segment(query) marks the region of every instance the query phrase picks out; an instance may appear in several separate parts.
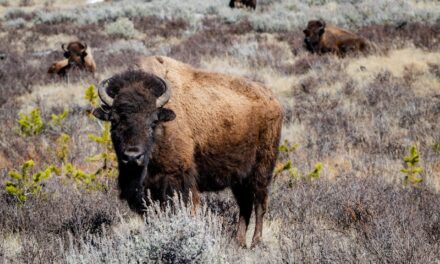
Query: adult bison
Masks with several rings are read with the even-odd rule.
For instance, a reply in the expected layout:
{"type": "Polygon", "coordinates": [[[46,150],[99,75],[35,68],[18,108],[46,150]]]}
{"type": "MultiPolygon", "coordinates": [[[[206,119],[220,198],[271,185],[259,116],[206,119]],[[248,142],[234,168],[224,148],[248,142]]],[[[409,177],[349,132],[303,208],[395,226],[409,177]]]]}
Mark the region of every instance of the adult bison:
{"type": "Polygon", "coordinates": [[[57,74],[60,76],[65,76],[70,66],[67,58],[53,63],[49,69],[48,72],[50,74],[57,74]]]}
{"type": "Polygon", "coordinates": [[[68,60],[70,67],[77,67],[80,69],[86,70],[93,73],[96,71],[96,64],[93,58],[90,47],[86,46],[88,45],[83,43],[76,41],[69,43],[66,48],[65,44],[62,44],[62,48],[64,52],[64,57],[68,60]]]}
{"type": "Polygon", "coordinates": [[[237,237],[240,244],[245,246],[245,237],[253,207],[255,208],[256,222],[252,245],[258,244],[262,235],[263,217],[267,209],[268,191],[277,154],[282,122],[282,111],[279,103],[271,91],[256,83],[237,77],[200,70],[170,58],[153,56],[141,59],[139,65],[141,70],[128,71],[101,82],[98,89],[102,104],[99,108],[94,109],[93,113],[99,119],[111,122],[111,137],[118,160],[120,197],[128,201],[129,206],[137,212],[142,212],[145,207],[144,198],[148,190],[153,200],[166,201],[176,190],[187,200],[191,191],[194,205],[199,204],[199,192],[221,190],[230,186],[240,209],[237,237]]]}
{"type": "Polygon", "coordinates": [[[364,39],[349,31],[331,25],[327,25],[324,21],[313,20],[308,22],[307,28],[303,32],[305,36],[304,42],[307,50],[313,53],[320,54],[330,52],[338,55],[339,56],[344,56],[348,52],[356,52],[358,51],[365,52],[368,47],[367,43],[364,39]]]}
{"type": "Polygon", "coordinates": [[[231,0],[229,4],[230,7],[232,8],[247,7],[251,8],[255,10],[256,9],[257,1],[258,0],[231,0]]]}

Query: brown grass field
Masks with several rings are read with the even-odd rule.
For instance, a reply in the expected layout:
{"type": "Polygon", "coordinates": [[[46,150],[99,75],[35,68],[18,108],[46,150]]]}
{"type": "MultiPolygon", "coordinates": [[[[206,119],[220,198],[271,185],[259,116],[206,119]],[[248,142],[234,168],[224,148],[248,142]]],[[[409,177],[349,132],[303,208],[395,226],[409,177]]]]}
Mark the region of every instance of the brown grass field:
{"type": "Polygon", "coordinates": [[[0,263],[440,263],[440,6],[437,1],[405,0],[335,0],[259,0],[256,11],[228,8],[228,0],[197,1],[161,0],[107,1],[103,2],[51,0],[0,0],[0,213],[0,263]],[[240,248],[234,240],[238,209],[230,191],[203,194],[201,209],[193,216],[190,207],[181,204],[163,211],[152,205],[143,219],[130,211],[127,205],[119,200],[114,173],[116,164],[110,159],[104,171],[102,155],[91,162],[90,157],[105,153],[112,157],[111,149],[90,139],[90,134],[101,135],[106,125],[89,115],[90,103],[85,97],[86,89],[102,80],[131,67],[136,58],[148,55],[165,55],[204,69],[242,76],[272,88],[283,106],[285,114],[279,158],[271,189],[269,209],[265,219],[262,244],[253,249],[240,248]],[[309,19],[320,18],[355,32],[376,45],[375,51],[368,55],[351,55],[341,58],[329,54],[320,56],[308,53],[303,46],[303,29],[309,19]],[[47,71],[52,62],[63,59],[61,44],[74,40],[84,41],[91,47],[98,69],[94,75],[74,70],[65,78],[47,75],[47,71]],[[421,182],[405,184],[405,161],[412,145],[417,147],[421,172],[410,176],[421,182]],[[28,115],[34,108],[40,111],[43,126],[26,135],[19,124],[20,115],[28,115]],[[28,159],[35,163],[28,175],[13,177],[10,172],[18,171],[28,159]],[[26,200],[21,202],[7,187],[11,180],[19,185],[26,200]],[[52,165],[61,171],[47,173],[47,179],[37,181],[34,174],[52,165]],[[68,115],[58,123],[51,118],[66,111],[68,115]],[[313,177],[312,171],[322,163],[322,169],[313,177]],[[59,139],[64,133],[68,139],[59,139]]]}

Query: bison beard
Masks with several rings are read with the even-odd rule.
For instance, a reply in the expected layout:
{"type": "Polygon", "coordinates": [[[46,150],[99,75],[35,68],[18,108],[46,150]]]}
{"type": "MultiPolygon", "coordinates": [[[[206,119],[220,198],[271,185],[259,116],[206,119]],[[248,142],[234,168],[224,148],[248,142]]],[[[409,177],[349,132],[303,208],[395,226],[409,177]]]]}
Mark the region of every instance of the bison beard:
{"type": "Polygon", "coordinates": [[[145,211],[147,189],[152,199],[164,203],[177,192],[187,201],[191,192],[194,205],[198,204],[198,192],[215,191],[230,187],[240,208],[240,214],[237,232],[237,239],[242,246],[246,246],[246,234],[252,210],[255,209],[256,223],[252,246],[256,245],[261,239],[264,215],[266,211],[268,199],[268,187],[271,181],[281,132],[282,114],[281,107],[269,90],[254,83],[235,77],[201,71],[166,57],[146,57],[148,64],[159,72],[163,64],[169,63],[169,68],[162,73],[168,74],[167,81],[157,75],[139,71],[128,71],[103,82],[97,88],[103,105],[92,112],[97,118],[112,122],[111,137],[118,158],[119,172],[118,180],[121,198],[127,201],[130,207],[137,212],[141,213],[145,211]],[[168,104],[171,94],[168,81],[173,84],[173,97],[168,104]],[[236,105],[236,109],[228,108],[232,100],[236,105]]]}

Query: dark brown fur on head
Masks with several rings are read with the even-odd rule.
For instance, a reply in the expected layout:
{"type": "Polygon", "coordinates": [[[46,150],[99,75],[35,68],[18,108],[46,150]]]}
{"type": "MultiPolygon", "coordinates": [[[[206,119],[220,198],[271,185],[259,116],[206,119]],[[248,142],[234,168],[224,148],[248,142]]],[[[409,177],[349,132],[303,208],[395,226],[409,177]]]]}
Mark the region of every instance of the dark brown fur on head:
{"type": "Polygon", "coordinates": [[[131,208],[135,210],[142,210],[142,200],[144,197],[144,191],[142,186],[144,169],[148,166],[150,156],[154,143],[154,128],[161,122],[165,122],[174,119],[175,115],[171,110],[164,108],[156,108],[156,99],[163,94],[167,88],[165,82],[157,76],[140,71],[127,71],[127,72],[117,75],[107,81],[107,92],[109,96],[115,98],[108,116],[103,116],[99,109],[94,112],[95,116],[101,119],[107,119],[112,123],[111,134],[113,145],[118,159],[119,169],[119,176],[118,180],[121,193],[121,198],[127,200],[131,208]],[[138,159],[132,159],[126,153],[137,152],[138,159]]]}
{"type": "Polygon", "coordinates": [[[326,24],[324,21],[318,20],[311,20],[310,22],[309,20],[307,27],[303,32],[305,36],[304,40],[305,46],[307,50],[313,53],[318,52],[320,45],[321,38],[325,31],[326,24]]]}

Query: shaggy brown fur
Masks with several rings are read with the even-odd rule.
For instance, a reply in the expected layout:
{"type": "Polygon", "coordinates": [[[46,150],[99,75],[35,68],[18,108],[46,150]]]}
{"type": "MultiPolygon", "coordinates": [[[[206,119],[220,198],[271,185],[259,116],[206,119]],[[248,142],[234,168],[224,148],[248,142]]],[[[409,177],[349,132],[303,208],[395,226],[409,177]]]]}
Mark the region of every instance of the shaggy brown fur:
{"type": "Polygon", "coordinates": [[[70,66],[69,65],[68,59],[64,59],[53,63],[49,69],[48,72],[50,74],[57,74],[60,76],[65,76],[66,72],[70,66]]]}
{"type": "Polygon", "coordinates": [[[64,57],[69,60],[69,65],[83,69],[93,73],[96,71],[96,64],[93,58],[91,50],[86,44],[82,44],[81,42],[75,41],[68,44],[66,49],[64,44],[61,46],[64,51],[64,57]]]}
{"type": "Polygon", "coordinates": [[[139,210],[144,188],[150,192],[153,199],[164,201],[177,190],[186,197],[191,190],[193,202],[198,205],[200,191],[219,191],[230,186],[240,208],[237,238],[240,244],[245,246],[246,233],[253,207],[256,215],[256,225],[252,245],[258,244],[262,236],[263,218],[267,208],[269,186],[277,154],[282,122],[282,112],[280,104],[270,90],[260,85],[238,77],[203,71],[166,57],[153,56],[141,59],[139,63],[140,72],[129,72],[113,77],[108,83],[107,94],[115,99],[111,108],[107,107],[94,109],[95,116],[112,122],[112,138],[119,161],[120,169],[119,179],[122,198],[127,199],[131,207],[139,210]],[[164,107],[156,108],[153,100],[169,89],[171,97],[164,107]],[[148,157],[141,166],[124,162],[124,154],[127,150],[138,164],[144,157],[148,157]],[[143,177],[143,166],[148,166],[147,176],[143,177]]]}
{"type": "Polygon", "coordinates": [[[247,7],[251,8],[255,10],[256,9],[257,1],[258,0],[231,0],[229,4],[230,7],[233,8],[247,7]]]}
{"type": "Polygon", "coordinates": [[[307,28],[303,31],[305,35],[304,43],[306,47],[310,52],[320,54],[329,52],[342,56],[349,52],[358,52],[356,51],[366,52],[368,47],[367,42],[362,38],[349,31],[342,29],[332,25],[328,25],[323,21],[312,20],[308,22],[307,28]]]}

